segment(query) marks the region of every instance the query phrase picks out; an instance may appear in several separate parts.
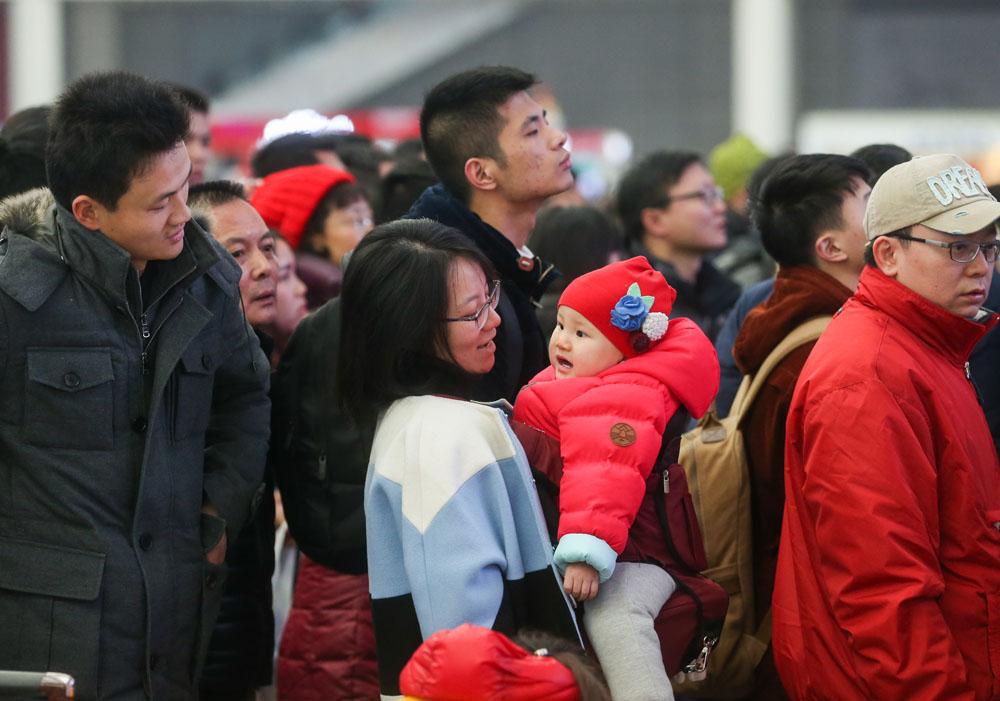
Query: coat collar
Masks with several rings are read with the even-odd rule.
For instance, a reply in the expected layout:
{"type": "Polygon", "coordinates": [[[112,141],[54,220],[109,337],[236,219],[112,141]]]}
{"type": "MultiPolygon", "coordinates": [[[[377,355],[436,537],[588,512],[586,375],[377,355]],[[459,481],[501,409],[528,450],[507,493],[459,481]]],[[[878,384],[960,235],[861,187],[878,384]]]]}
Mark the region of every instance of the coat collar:
{"type": "Polygon", "coordinates": [[[528,296],[537,301],[553,281],[562,276],[555,267],[535,256],[531,259],[522,256],[521,252],[499,231],[484,221],[462,201],[455,197],[441,184],[427,188],[404,217],[409,219],[428,218],[459,230],[472,240],[491,261],[506,285],[515,284],[528,296]]]}
{"type": "Polygon", "coordinates": [[[954,363],[960,365],[967,361],[974,347],[983,336],[999,322],[1000,315],[981,309],[982,320],[972,321],[954,314],[931,302],[875,268],[866,266],[861,276],[855,299],[860,303],[879,310],[898,322],[924,344],[938,351],[954,363]]]}
{"type": "Polygon", "coordinates": [[[738,367],[744,374],[751,374],[757,371],[774,348],[799,325],[816,316],[833,315],[852,296],[852,291],[831,276],[811,265],[799,265],[780,269],[775,279],[773,291],[767,299],[748,313],[738,333],[733,348],[733,355],[738,367]]]}

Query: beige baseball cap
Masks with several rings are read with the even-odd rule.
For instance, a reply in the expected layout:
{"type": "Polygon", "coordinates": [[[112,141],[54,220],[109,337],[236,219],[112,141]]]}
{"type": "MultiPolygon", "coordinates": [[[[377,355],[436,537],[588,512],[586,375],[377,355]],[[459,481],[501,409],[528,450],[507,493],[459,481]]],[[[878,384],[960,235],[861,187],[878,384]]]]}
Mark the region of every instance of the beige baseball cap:
{"type": "Polygon", "coordinates": [[[979,231],[1000,218],[1000,203],[990,194],[980,173],[959,157],[951,154],[941,154],[913,158],[888,170],[880,177],[869,196],[864,224],[868,240],[918,224],[949,234],[966,235],[979,231]]]}

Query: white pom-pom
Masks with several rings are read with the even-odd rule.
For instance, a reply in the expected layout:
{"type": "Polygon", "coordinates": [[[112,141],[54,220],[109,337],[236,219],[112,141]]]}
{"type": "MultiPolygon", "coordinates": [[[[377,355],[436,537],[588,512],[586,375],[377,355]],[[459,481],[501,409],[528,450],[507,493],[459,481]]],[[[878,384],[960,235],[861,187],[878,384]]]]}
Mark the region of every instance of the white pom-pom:
{"type": "Polygon", "coordinates": [[[642,332],[652,341],[659,341],[665,334],[669,324],[669,320],[667,315],[659,312],[648,313],[642,325],[642,332]]]}

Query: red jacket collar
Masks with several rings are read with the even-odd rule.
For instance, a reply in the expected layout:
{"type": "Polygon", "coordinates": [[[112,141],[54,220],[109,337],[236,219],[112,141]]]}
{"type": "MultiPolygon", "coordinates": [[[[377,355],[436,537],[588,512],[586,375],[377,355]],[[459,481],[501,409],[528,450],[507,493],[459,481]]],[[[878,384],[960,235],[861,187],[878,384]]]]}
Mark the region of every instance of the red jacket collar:
{"type": "Polygon", "coordinates": [[[964,364],[980,339],[999,322],[1000,316],[992,312],[982,322],[965,319],[926,299],[875,268],[866,266],[860,278],[859,286],[854,298],[860,303],[879,310],[900,323],[912,334],[925,344],[941,353],[957,364],[964,364]]]}

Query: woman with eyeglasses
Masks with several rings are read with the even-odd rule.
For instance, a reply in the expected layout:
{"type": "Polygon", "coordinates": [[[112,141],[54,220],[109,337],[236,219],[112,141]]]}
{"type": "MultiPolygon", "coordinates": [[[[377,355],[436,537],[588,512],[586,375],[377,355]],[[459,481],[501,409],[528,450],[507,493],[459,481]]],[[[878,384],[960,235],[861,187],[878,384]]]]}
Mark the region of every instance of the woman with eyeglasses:
{"type": "Polygon", "coordinates": [[[494,366],[494,337],[501,320],[496,312],[499,289],[489,261],[458,231],[429,220],[403,220],[379,226],[359,244],[348,267],[341,299],[343,332],[339,356],[339,379],[344,406],[360,425],[373,427],[374,437],[365,491],[368,564],[382,696],[399,695],[399,671],[424,639],[436,631],[470,622],[511,635],[524,627],[541,630],[579,641],[574,618],[552,564],[552,549],[528,464],[501,408],[469,401],[478,380],[494,366]]]}

